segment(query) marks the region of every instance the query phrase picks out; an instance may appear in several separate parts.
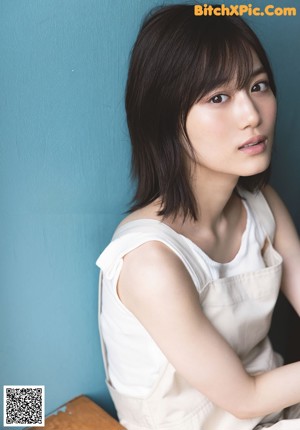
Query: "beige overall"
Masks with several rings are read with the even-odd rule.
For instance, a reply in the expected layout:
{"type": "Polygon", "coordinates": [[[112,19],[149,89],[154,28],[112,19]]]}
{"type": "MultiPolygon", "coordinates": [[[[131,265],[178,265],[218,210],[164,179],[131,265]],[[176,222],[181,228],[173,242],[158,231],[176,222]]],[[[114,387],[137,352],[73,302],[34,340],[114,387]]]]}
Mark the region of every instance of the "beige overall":
{"type": "MultiPolygon", "coordinates": [[[[154,220],[142,220],[129,223],[116,233],[111,244],[110,258],[100,258],[101,275],[100,282],[99,322],[101,325],[101,302],[102,276],[113,276],[113,272],[120,269],[120,264],[114,264],[132,249],[150,240],[158,240],[166,244],[180,257],[190,274],[199,293],[200,304],[203,311],[216,328],[238,354],[246,370],[251,374],[264,372],[281,365],[281,358],[273,352],[268,336],[273,311],[280,287],[282,259],[272,246],[274,227],[274,220],[269,208],[261,194],[256,197],[249,193],[243,192],[250,207],[266,232],[266,244],[263,257],[267,267],[257,271],[207,282],[203,277],[202,263],[194,248],[187,246],[186,240],[167,226],[154,220]]],[[[270,428],[277,430],[300,430],[300,409],[299,405],[282,412],[247,420],[240,420],[216,406],[208,399],[185,381],[172,365],[166,361],[165,367],[148,398],[138,398],[126,396],[116,391],[109,382],[106,348],[101,335],[103,356],[107,377],[107,384],[121,423],[127,430],[248,430],[270,428]]]]}

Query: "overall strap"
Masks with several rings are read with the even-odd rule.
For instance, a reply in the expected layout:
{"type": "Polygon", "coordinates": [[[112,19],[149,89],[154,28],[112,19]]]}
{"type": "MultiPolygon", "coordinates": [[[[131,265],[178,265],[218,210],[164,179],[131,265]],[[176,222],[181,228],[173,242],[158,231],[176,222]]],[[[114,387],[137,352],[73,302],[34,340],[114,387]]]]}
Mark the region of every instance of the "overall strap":
{"type": "Polygon", "coordinates": [[[272,212],[262,192],[254,193],[249,192],[244,190],[238,190],[242,197],[244,197],[251,208],[252,209],[257,221],[259,222],[262,228],[273,244],[275,234],[276,226],[275,220],[272,212]]]}

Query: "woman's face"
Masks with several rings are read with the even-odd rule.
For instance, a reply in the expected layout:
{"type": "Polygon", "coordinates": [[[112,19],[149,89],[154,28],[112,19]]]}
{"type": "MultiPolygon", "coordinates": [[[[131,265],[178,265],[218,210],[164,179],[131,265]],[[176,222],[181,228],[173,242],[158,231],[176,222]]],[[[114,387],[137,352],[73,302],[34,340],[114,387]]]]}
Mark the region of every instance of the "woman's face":
{"type": "Polygon", "coordinates": [[[253,53],[253,72],[251,78],[244,88],[240,90],[236,89],[234,81],[221,86],[202,98],[199,102],[193,105],[188,114],[186,124],[187,133],[197,158],[197,165],[201,166],[201,173],[206,170],[238,176],[248,176],[260,173],[268,167],[271,155],[276,115],[276,100],[268,82],[268,78],[257,55],[253,53]]]}

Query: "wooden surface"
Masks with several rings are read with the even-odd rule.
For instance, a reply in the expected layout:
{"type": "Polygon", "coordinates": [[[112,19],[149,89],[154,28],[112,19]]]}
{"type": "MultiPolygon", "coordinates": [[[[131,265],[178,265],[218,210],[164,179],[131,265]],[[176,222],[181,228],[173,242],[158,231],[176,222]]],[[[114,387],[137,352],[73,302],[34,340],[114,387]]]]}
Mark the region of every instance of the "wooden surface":
{"type": "Polygon", "coordinates": [[[38,430],[42,429],[49,430],[123,430],[125,428],[122,426],[99,406],[88,398],[84,396],[79,396],[59,408],[45,419],[45,427],[32,427],[26,430],[30,430],[34,429],[38,430]]]}

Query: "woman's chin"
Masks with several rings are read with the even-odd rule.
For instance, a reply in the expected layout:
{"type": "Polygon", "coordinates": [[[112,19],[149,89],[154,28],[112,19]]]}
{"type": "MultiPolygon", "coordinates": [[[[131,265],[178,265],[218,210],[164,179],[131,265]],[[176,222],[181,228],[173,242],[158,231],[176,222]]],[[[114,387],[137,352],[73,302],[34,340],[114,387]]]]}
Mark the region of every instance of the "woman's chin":
{"type": "Polygon", "coordinates": [[[270,159],[266,160],[262,160],[260,163],[256,163],[246,167],[248,168],[243,169],[243,171],[240,176],[246,177],[251,176],[253,176],[264,172],[269,167],[270,163],[270,159]]]}

